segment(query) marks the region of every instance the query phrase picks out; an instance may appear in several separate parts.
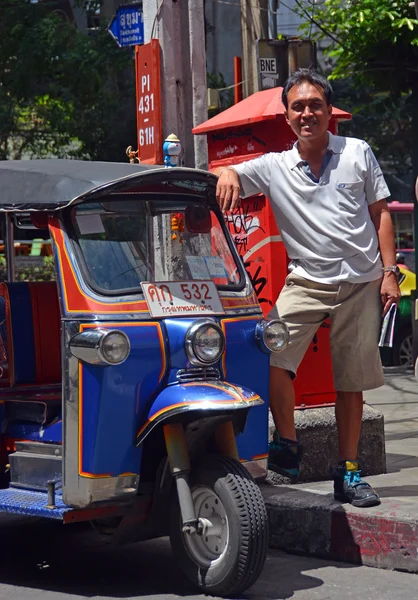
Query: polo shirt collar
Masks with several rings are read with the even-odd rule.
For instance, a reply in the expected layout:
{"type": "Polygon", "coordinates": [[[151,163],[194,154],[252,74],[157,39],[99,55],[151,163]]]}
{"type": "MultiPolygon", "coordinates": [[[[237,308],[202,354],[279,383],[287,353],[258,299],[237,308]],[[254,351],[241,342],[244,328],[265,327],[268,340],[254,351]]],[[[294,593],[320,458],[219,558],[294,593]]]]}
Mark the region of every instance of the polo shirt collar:
{"type": "MultiPolygon", "coordinates": [[[[334,154],[341,154],[343,150],[343,145],[341,139],[330,132],[328,132],[328,144],[327,149],[334,154]]],[[[298,147],[298,141],[296,141],[293,146],[289,153],[290,165],[291,170],[303,162],[299,154],[298,147]]]]}

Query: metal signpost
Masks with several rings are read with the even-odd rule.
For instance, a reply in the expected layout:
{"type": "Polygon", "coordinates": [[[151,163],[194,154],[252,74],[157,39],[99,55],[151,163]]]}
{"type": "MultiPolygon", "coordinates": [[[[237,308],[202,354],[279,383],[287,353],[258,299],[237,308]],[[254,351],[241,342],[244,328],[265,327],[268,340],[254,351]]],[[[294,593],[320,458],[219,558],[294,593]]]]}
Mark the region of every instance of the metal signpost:
{"type": "Polygon", "coordinates": [[[144,45],[143,3],[137,3],[120,5],[109,26],[109,32],[120,47],[135,46],[136,95],[137,113],[138,151],[133,153],[141,163],[162,164],[162,133],[160,87],[160,49],[158,39],[154,39],[144,45]]]}
{"type": "Polygon", "coordinates": [[[287,42],[280,40],[260,40],[256,41],[257,49],[258,87],[260,91],[283,85],[287,77],[287,42]]]}
{"type": "Polygon", "coordinates": [[[140,45],[144,43],[144,33],[143,14],[142,3],[135,4],[128,4],[119,6],[115,15],[112,20],[108,29],[112,36],[121,47],[128,46],[140,45]]]}
{"type": "Polygon", "coordinates": [[[261,39],[256,41],[258,76],[258,84],[259,90],[263,90],[275,87],[282,86],[288,77],[294,73],[299,68],[308,68],[316,66],[316,48],[314,43],[310,40],[294,38],[279,40],[265,40],[261,39]]]}
{"type": "Polygon", "coordinates": [[[136,47],[135,51],[136,71],[137,128],[138,132],[138,157],[141,163],[152,164],[162,164],[163,160],[162,151],[162,119],[160,83],[160,49],[158,39],[152,39],[149,43],[136,47]]]}

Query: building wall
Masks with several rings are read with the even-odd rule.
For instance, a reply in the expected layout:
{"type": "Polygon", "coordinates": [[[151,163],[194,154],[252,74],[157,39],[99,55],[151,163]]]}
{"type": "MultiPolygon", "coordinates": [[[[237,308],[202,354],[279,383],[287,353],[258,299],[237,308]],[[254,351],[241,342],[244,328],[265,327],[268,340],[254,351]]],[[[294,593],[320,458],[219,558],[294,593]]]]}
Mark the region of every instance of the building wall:
{"type": "MultiPolygon", "coordinates": [[[[302,36],[302,32],[298,30],[300,25],[307,20],[295,12],[297,5],[295,0],[286,0],[286,6],[280,3],[279,4],[277,19],[277,33],[287,36],[302,36]]],[[[328,44],[327,40],[322,40],[317,43],[317,56],[318,66],[324,69],[330,66],[330,60],[325,58],[323,52],[328,44]]],[[[313,34],[317,29],[313,24],[311,31],[313,34]]],[[[304,6],[309,6],[309,3],[304,3],[304,6]]],[[[306,37],[306,32],[303,32],[303,36],[306,37]]]]}
{"type": "Polygon", "coordinates": [[[295,0],[287,0],[285,7],[282,3],[279,3],[277,19],[277,33],[287,36],[299,36],[298,28],[302,22],[302,18],[291,9],[296,8],[296,4],[295,0]]]}
{"type": "Polygon", "coordinates": [[[212,72],[221,73],[228,86],[234,83],[234,66],[233,62],[234,56],[242,56],[241,39],[240,4],[240,0],[206,0],[205,5],[206,31],[207,71],[212,72]]]}

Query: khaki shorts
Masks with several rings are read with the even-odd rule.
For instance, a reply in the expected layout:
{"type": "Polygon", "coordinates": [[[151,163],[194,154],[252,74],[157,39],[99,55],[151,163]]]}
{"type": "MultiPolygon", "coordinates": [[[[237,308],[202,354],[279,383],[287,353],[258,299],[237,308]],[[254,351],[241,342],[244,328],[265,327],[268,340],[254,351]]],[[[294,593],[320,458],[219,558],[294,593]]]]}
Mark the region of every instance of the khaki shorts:
{"type": "Polygon", "coordinates": [[[280,317],[286,322],[290,332],[290,340],[288,345],[282,352],[271,355],[270,365],[285,369],[296,375],[297,369],[318,328],[326,318],[330,317],[330,343],[335,390],[340,391],[363,391],[384,385],[384,381],[378,343],[381,321],[382,305],[380,294],[381,280],[357,284],[342,282],[338,284],[321,284],[290,273],[275,305],[269,315],[269,319],[280,317]]]}

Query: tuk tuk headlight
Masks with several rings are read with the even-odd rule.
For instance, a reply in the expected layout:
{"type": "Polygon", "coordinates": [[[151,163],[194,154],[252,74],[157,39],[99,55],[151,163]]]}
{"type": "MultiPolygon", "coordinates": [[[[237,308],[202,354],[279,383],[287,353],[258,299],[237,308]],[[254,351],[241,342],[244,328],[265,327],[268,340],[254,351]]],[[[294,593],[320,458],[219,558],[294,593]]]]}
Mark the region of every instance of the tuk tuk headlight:
{"type": "Polygon", "coordinates": [[[129,339],[124,332],[117,330],[91,329],[82,332],[74,336],[70,341],[70,349],[72,354],[81,361],[96,365],[117,365],[123,363],[129,355],[130,351],[130,344],[129,339]]]}
{"type": "Polygon", "coordinates": [[[104,360],[105,361],[110,364],[120,364],[125,361],[129,354],[130,350],[130,343],[126,334],[120,331],[110,331],[102,337],[99,347],[99,352],[104,360]]]}
{"type": "Polygon", "coordinates": [[[265,352],[280,352],[287,346],[289,339],[289,331],[287,325],[280,319],[275,319],[268,321],[263,319],[256,325],[256,337],[261,349],[265,352]]]}
{"type": "Polygon", "coordinates": [[[213,320],[196,320],[189,328],[186,333],[185,340],[185,348],[187,356],[190,362],[195,365],[211,365],[218,361],[224,352],[225,345],[225,341],[223,333],[220,327],[213,320]]]}

